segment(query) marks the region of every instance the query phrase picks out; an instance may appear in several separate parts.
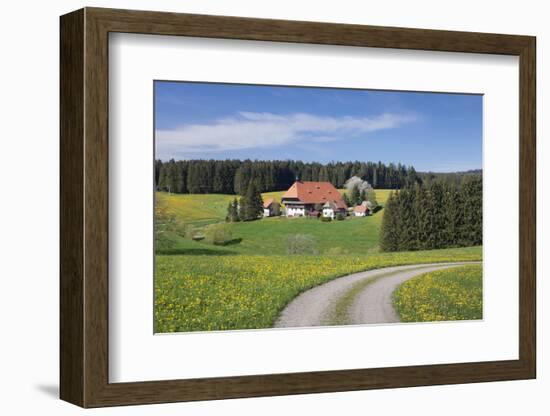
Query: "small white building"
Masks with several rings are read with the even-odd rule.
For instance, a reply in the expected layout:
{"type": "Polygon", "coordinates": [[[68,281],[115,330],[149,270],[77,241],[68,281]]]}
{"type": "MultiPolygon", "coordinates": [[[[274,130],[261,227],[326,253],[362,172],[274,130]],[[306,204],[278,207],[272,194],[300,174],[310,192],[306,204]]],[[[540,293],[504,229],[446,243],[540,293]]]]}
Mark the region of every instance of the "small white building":
{"type": "Polygon", "coordinates": [[[363,203],[362,204],[355,207],[354,206],[353,212],[354,216],[359,217],[363,217],[369,215],[370,211],[369,205],[367,201],[363,201],[363,203]]]}
{"type": "Polygon", "coordinates": [[[275,205],[277,205],[277,209],[279,207],[279,203],[275,200],[272,198],[270,198],[263,202],[263,216],[265,217],[269,217],[274,215],[275,209],[275,205]]]}
{"type": "Polygon", "coordinates": [[[322,212],[323,217],[329,217],[334,220],[336,214],[338,210],[335,203],[328,201],[323,205],[322,212]]]}

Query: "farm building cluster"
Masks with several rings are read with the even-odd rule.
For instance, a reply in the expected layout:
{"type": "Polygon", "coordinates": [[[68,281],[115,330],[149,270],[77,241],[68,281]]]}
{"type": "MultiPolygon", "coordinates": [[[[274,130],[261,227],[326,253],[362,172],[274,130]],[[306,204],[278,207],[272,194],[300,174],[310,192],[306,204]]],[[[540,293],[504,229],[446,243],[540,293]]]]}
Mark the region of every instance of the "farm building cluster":
{"type": "MultiPolygon", "coordinates": [[[[334,219],[339,215],[344,216],[350,214],[354,216],[361,217],[368,216],[371,212],[371,208],[368,201],[364,201],[359,205],[353,208],[349,208],[340,192],[330,182],[324,182],[302,181],[298,180],[281,196],[281,203],[284,207],[284,214],[287,217],[322,217],[334,219]]],[[[278,215],[280,205],[273,197],[265,200],[263,205],[264,211],[264,217],[278,215]]]]}

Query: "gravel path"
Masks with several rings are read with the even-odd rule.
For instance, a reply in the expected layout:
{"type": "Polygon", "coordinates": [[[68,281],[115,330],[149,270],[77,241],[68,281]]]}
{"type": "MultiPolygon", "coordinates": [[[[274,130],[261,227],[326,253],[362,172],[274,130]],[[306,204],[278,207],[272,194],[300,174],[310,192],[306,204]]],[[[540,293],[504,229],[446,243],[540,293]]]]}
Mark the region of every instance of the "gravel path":
{"type": "Polygon", "coordinates": [[[282,312],[274,326],[279,327],[291,327],[318,326],[348,324],[367,324],[400,322],[392,304],[392,293],[400,284],[411,278],[423,273],[468,264],[466,261],[458,263],[446,263],[400,266],[377,269],[341,277],[313,288],[301,294],[291,301],[282,312]],[[342,318],[342,308],[346,309],[342,318]]]}

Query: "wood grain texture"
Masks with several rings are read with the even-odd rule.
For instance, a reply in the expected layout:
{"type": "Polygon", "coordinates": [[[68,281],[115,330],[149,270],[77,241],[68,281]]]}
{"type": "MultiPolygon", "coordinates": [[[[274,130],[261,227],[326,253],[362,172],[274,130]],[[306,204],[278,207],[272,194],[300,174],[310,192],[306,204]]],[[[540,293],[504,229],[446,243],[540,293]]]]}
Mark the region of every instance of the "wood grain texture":
{"type": "Polygon", "coordinates": [[[535,170],[535,37],[305,22],[121,10],[88,8],[61,17],[61,375],[61,398],[83,407],[90,407],[312,393],[535,378],[536,373],[535,294],[535,223],[536,219],[535,170]],[[522,203],[520,207],[520,339],[519,360],[352,370],[127,383],[108,383],[108,62],[108,32],[116,32],[286,42],[513,55],[520,56],[520,190],[522,203]]]}
{"type": "Polygon", "coordinates": [[[519,293],[520,315],[519,319],[520,353],[520,359],[529,370],[532,377],[536,378],[536,41],[533,37],[528,45],[523,49],[520,55],[520,101],[519,105],[520,123],[520,141],[519,145],[520,161],[520,186],[519,193],[520,209],[519,236],[520,240],[519,267],[520,287],[519,293]]]}
{"type": "Polygon", "coordinates": [[[60,26],[61,33],[60,40],[60,219],[60,398],[82,406],[84,404],[83,379],[85,372],[83,356],[84,340],[84,316],[83,312],[84,296],[83,280],[84,230],[83,226],[84,216],[83,206],[84,190],[83,176],[84,168],[83,146],[84,130],[84,80],[83,76],[84,62],[84,11],[78,11],[61,19],[60,26]]]}

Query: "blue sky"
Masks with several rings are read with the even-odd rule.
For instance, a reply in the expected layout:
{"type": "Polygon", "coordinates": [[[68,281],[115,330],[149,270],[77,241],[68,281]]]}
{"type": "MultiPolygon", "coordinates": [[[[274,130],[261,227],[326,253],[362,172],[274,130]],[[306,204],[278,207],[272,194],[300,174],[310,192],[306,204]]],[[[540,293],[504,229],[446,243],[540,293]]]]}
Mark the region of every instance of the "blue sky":
{"type": "Polygon", "coordinates": [[[286,159],[321,162],[357,160],[401,163],[414,166],[419,171],[448,172],[482,168],[482,95],[477,95],[292,87],[155,81],[155,135],[156,157],[162,160],[177,159],[259,159],[263,160],[286,159]]]}

